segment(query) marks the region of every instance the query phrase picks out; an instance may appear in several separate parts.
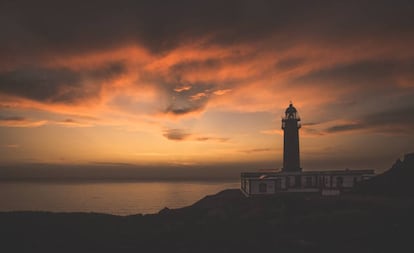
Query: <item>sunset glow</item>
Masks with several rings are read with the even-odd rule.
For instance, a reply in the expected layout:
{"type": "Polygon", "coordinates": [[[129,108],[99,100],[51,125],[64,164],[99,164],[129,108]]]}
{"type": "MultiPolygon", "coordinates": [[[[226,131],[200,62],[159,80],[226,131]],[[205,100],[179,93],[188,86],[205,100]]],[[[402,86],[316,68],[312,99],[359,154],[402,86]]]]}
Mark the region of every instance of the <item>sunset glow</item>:
{"type": "Polygon", "coordinates": [[[191,2],[143,6],[134,2],[134,8],[127,8],[121,3],[116,6],[103,3],[95,13],[90,11],[94,4],[85,4],[84,8],[50,2],[44,10],[17,3],[3,4],[0,10],[2,32],[0,48],[0,165],[44,163],[49,164],[71,164],[124,163],[135,165],[185,166],[227,164],[246,162],[258,168],[265,162],[268,168],[281,168],[282,154],[281,115],[292,100],[304,123],[300,132],[301,164],[307,169],[360,168],[386,169],[396,157],[414,150],[414,42],[412,10],[396,2],[393,9],[383,6],[370,13],[369,3],[358,6],[335,3],[294,7],[286,3],[280,6],[257,5],[253,8],[247,4],[234,6],[207,1],[202,5],[185,8],[191,2]],[[144,8],[156,9],[161,13],[155,21],[144,8]],[[354,13],[352,20],[342,20],[348,13],[354,13]]]}

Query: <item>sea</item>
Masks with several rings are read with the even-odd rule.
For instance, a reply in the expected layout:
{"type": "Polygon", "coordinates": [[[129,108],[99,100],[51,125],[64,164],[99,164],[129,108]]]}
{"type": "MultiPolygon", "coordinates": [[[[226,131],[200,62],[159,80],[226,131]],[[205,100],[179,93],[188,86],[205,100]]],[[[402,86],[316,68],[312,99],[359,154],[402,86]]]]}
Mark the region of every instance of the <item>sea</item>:
{"type": "Polygon", "coordinates": [[[15,182],[0,182],[0,211],[39,211],[62,212],[87,212],[102,213],[125,216],[127,215],[156,213],[166,207],[171,208],[178,208],[187,206],[192,204],[206,196],[215,194],[223,190],[233,188],[239,188],[239,182],[231,181],[162,181],[140,182],[102,182],[98,181],[86,182],[36,182],[19,181],[15,182]]]}

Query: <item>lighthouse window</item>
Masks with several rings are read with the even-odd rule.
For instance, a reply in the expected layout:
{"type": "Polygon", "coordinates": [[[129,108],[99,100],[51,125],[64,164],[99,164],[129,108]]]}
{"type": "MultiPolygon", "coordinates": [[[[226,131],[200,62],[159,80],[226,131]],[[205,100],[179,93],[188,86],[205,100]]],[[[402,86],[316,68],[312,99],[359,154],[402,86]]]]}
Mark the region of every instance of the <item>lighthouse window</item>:
{"type": "Polygon", "coordinates": [[[260,183],[259,186],[259,192],[263,193],[267,192],[267,184],[265,183],[260,183]]]}

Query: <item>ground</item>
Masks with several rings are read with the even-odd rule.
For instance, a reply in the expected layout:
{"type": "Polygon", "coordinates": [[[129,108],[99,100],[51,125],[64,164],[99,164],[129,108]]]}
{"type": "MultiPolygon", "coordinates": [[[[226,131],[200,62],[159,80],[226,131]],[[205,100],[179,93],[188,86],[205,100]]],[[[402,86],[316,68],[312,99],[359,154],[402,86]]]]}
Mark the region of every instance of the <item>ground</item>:
{"type": "Polygon", "coordinates": [[[257,252],[261,251],[298,252],[388,252],[414,252],[414,247],[411,243],[411,231],[414,226],[414,200],[409,197],[366,195],[356,193],[327,198],[316,195],[282,195],[270,197],[252,198],[245,198],[238,189],[224,191],[212,196],[208,196],[191,206],[175,210],[163,209],[157,214],[150,215],[116,216],[102,214],[74,213],[18,212],[0,213],[0,230],[3,252],[224,252],[257,252]]]}

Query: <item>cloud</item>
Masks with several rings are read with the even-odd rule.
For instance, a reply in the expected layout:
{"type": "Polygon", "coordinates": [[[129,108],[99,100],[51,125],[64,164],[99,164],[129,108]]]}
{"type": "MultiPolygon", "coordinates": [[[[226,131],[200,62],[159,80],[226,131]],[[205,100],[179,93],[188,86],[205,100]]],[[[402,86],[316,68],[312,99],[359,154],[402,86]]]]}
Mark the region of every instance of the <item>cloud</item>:
{"type": "Polygon", "coordinates": [[[0,92],[23,97],[35,100],[48,102],[65,101],[69,102],[71,100],[85,95],[79,88],[80,80],[80,76],[67,69],[56,69],[52,70],[44,69],[23,69],[19,70],[16,70],[0,74],[0,92]],[[61,92],[64,88],[65,92],[61,92]]]}
{"type": "Polygon", "coordinates": [[[179,92],[187,91],[191,89],[193,87],[189,85],[184,85],[182,86],[181,86],[174,88],[174,91],[179,92]]]}
{"type": "Polygon", "coordinates": [[[125,72],[123,65],[119,63],[111,63],[103,67],[90,70],[85,70],[77,71],[66,68],[50,68],[26,67],[0,73],[0,93],[21,97],[45,103],[75,103],[87,99],[95,98],[99,96],[101,87],[105,81],[110,80],[125,72]]]}
{"type": "Polygon", "coordinates": [[[306,123],[301,123],[302,127],[313,126],[315,126],[319,124],[320,123],[310,122],[304,122],[306,123]]]}
{"type": "Polygon", "coordinates": [[[192,133],[187,130],[183,129],[171,128],[173,129],[165,129],[163,132],[163,136],[170,140],[177,141],[185,141],[183,140],[190,141],[195,141],[202,142],[209,141],[222,142],[226,142],[230,139],[229,138],[217,137],[213,136],[203,135],[192,133]]]}
{"type": "Polygon", "coordinates": [[[264,130],[260,131],[260,133],[270,135],[283,135],[283,130],[279,129],[267,129],[269,130],[264,130]]]}
{"type": "Polygon", "coordinates": [[[205,92],[200,92],[196,94],[191,96],[190,98],[193,102],[195,100],[199,100],[208,96],[207,95],[205,92]]]}
{"type": "MultiPolygon", "coordinates": [[[[375,12],[369,8],[361,14],[360,7],[371,7],[369,1],[357,4],[318,3],[297,5],[287,2],[223,3],[216,1],[196,4],[190,1],[180,1],[176,4],[160,6],[154,3],[127,3],[125,9],[115,8],[104,0],[95,14],[70,6],[61,7],[51,2],[38,11],[56,17],[53,23],[40,21],[29,9],[30,5],[8,4],[3,7],[5,34],[4,52],[12,55],[0,60],[0,82],[0,93],[17,96],[43,103],[78,104],[89,100],[93,105],[135,114],[152,114],[156,117],[171,116],[177,118],[198,115],[211,108],[247,111],[275,110],[291,98],[308,105],[316,103],[325,104],[341,97],[346,98],[356,93],[359,99],[364,99],[377,83],[375,92],[384,94],[398,85],[397,92],[403,88],[411,87],[410,63],[413,56],[409,49],[413,39],[409,32],[410,14],[407,10],[412,4],[398,1],[389,8],[387,3],[375,5],[375,12]],[[19,42],[22,36],[35,41],[29,49],[19,42]],[[398,41],[393,41],[391,36],[384,36],[385,31],[398,32],[398,41]],[[130,103],[121,102],[126,96],[139,97],[130,103]],[[151,101],[146,101],[143,94],[151,90],[151,101]],[[211,20],[209,13],[215,13],[217,19],[211,20]],[[48,34],[48,40],[38,40],[48,34]],[[76,17],[67,14],[71,9],[76,17]],[[344,18],[351,14],[354,19],[344,18]],[[106,86],[102,83],[112,83],[106,86]]],[[[85,9],[94,8],[93,3],[83,3],[85,9]]]]}
{"type": "Polygon", "coordinates": [[[6,57],[17,52],[31,55],[42,52],[46,49],[68,53],[76,51],[87,51],[112,47],[131,41],[141,44],[155,52],[163,52],[179,45],[184,41],[190,41],[194,38],[209,34],[211,43],[231,44],[237,41],[257,41],[272,35],[278,35],[280,47],[288,45],[287,37],[299,40],[308,37],[318,40],[347,41],[349,37],[363,36],[378,37],[388,34],[393,35],[400,33],[409,35],[414,22],[411,17],[412,3],[408,1],[395,1],[391,4],[387,1],[361,1],[357,4],[320,1],[309,3],[300,3],[288,1],[225,1],[214,0],[206,2],[186,0],[161,4],[157,1],[124,1],[118,6],[113,6],[112,1],[100,1],[98,9],[94,1],[78,1],[67,3],[57,3],[53,1],[42,1],[38,3],[11,3],[3,4],[1,14],[3,27],[2,52],[7,52],[6,57]],[[83,8],[77,8],[81,3],[83,8]]]}
{"type": "Polygon", "coordinates": [[[174,102],[164,109],[164,113],[169,114],[175,115],[176,116],[180,116],[188,114],[193,112],[197,112],[201,111],[204,107],[204,105],[202,104],[194,104],[186,102],[180,103],[176,103],[174,102]]]}
{"type": "Polygon", "coordinates": [[[5,127],[38,127],[47,124],[47,121],[45,120],[30,120],[26,118],[18,116],[4,117],[6,116],[0,116],[0,126],[5,127]]]}
{"type": "Polygon", "coordinates": [[[201,141],[211,141],[222,142],[226,142],[230,139],[228,138],[217,137],[205,136],[200,136],[193,139],[196,139],[194,140],[201,141]]]}
{"type": "Polygon", "coordinates": [[[250,149],[242,150],[239,151],[247,154],[258,153],[265,152],[274,151],[273,149],[267,148],[258,148],[254,149],[250,149]]]}
{"type": "Polygon", "coordinates": [[[19,116],[0,116],[0,126],[5,127],[37,127],[45,125],[55,125],[67,127],[90,127],[94,125],[92,123],[82,122],[69,118],[60,121],[50,120],[34,120],[19,116]]]}
{"type": "Polygon", "coordinates": [[[326,132],[330,133],[341,132],[355,130],[360,130],[366,128],[363,124],[359,123],[353,123],[349,124],[342,124],[333,126],[326,129],[326,132]]]}
{"type": "Polygon", "coordinates": [[[66,119],[61,121],[56,121],[55,123],[60,126],[71,127],[92,127],[93,125],[94,124],[82,122],[69,118],[66,119]]]}
{"type": "Polygon", "coordinates": [[[199,84],[193,84],[191,89],[185,89],[178,92],[174,88],[170,88],[167,86],[161,87],[160,91],[163,95],[166,105],[165,109],[163,111],[164,114],[178,116],[184,116],[193,113],[198,113],[204,110],[209,100],[210,89],[211,85],[197,83],[199,84]]]}
{"type": "Polygon", "coordinates": [[[163,136],[170,140],[176,141],[180,141],[188,139],[188,138],[192,135],[185,130],[181,129],[167,129],[165,130],[164,131],[163,136]]]}
{"type": "MultiPolygon", "coordinates": [[[[126,2],[116,7],[108,1],[101,1],[98,10],[93,2],[82,2],[83,9],[78,8],[78,2],[58,4],[53,1],[42,1],[35,4],[42,7],[33,12],[34,4],[6,3],[0,11],[1,44],[0,49],[0,109],[5,106],[17,109],[36,109],[53,112],[74,121],[62,121],[53,123],[68,126],[90,125],[89,121],[72,118],[65,115],[82,114],[102,118],[97,124],[138,124],[144,121],[160,125],[169,120],[185,120],[192,117],[202,117],[204,113],[213,110],[248,112],[275,112],[283,110],[289,100],[298,101],[305,114],[312,110],[318,122],[328,122],[355,105],[332,105],[340,101],[351,101],[368,112],[376,111],[367,103],[392,95],[398,98],[402,94],[413,94],[412,72],[414,55],[411,49],[414,39],[411,30],[413,23],[411,10],[414,4],[407,1],[396,1],[391,4],[385,1],[363,1],[356,4],[319,1],[299,4],[287,1],[217,1],[196,2],[188,0],[161,4],[151,1],[126,2]]],[[[326,133],[342,132],[346,129],[365,127],[354,111],[343,118],[357,118],[353,124],[326,127],[326,133]]],[[[312,135],[324,132],[323,126],[307,127],[302,130],[312,135]]],[[[262,133],[279,134],[280,130],[269,130],[262,133]]]]}
{"type": "Polygon", "coordinates": [[[320,83],[322,87],[343,85],[350,91],[357,89],[365,92],[372,91],[372,87],[379,89],[390,88],[396,84],[395,77],[408,71],[404,69],[414,67],[414,62],[402,60],[403,61],[395,60],[384,60],[378,61],[371,60],[367,61],[358,61],[345,64],[340,64],[308,73],[299,77],[294,81],[297,83],[301,83],[305,84],[310,83],[320,83]]]}
{"type": "Polygon", "coordinates": [[[302,127],[300,131],[302,136],[311,137],[317,137],[325,135],[326,134],[322,131],[318,129],[314,128],[306,127],[302,127]]]}
{"type": "Polygon", "coordinates": [[[324,130],[329,133],[335,133],[357,131],[365,131],[378,132],[388,134],[412,134],[412,129],[414,129],[414,116],[413,114],[414,108],[410,106],[410,107],[395,108],[391,110],[374,113],[372,114],[364,115],[357,120],[351,123],[334,125],[324,130]]]}
{"type": "Polygon", "coordinates": [[[6,144],[4,145],[0,145],[0,147],[2,147],[10,149],[15,149],[20,148],[20,145],[18,144],[6,144]]]}
{"type": "Polygon", "coordinates": [[[218,95],[219,96],[224,95],[232,91],[230,90],[232,89],[220,89],[213,92],[214,95],[218,95]]]}

